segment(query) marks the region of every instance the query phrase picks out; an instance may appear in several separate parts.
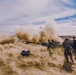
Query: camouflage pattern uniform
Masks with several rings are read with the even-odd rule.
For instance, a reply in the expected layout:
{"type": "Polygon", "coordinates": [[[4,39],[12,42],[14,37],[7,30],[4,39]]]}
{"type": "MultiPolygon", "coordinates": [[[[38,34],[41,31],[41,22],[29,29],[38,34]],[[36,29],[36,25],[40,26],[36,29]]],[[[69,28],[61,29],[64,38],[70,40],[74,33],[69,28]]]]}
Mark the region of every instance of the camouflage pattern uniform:
{"type": "Polygon", "coordinates": [[[68,55],[73,63],[72,52],[72,45],[70,41],[68,41],[70,40],[66,38],[63,43],[64,51],[64,55],[67,62],[68,62],[68,55]]]}
{"type": "Polygon", "coordinates": [[[74,36],[73,38],[73,47],[75,55],[76,55],[76,41],[74,36]]]}
{"type": "Polygon", "coordinates": [[[51,49],[52,47],[53,49],[52,41],[51,43],[49,39],[48,42],[47,49],[49,53],[49,55],[52,54],[51,49]]]}

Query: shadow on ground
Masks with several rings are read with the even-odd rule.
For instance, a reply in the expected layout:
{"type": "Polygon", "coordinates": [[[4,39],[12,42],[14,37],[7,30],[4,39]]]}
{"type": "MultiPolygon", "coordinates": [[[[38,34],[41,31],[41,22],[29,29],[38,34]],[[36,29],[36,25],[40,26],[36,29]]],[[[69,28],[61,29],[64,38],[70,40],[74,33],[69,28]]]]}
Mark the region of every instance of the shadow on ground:
{"type": "Polygon", "coordinates": [[[64,62],[63,67],[64,70],[68,72],[72,72],[73,71],[72,67],[72,63],[70,62],[64,62]]]}

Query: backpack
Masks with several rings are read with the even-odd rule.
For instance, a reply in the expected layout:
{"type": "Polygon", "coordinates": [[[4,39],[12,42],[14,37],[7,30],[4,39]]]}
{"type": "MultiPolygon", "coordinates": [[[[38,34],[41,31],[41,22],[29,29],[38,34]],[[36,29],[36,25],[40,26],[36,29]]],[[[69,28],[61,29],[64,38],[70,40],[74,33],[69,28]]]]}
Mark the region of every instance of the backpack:
{"type": "Polygon", "coordinates": [[[63,43],[63,47],[66,48],[70,48],[71,47],[71,43],[68,41],[64,41],[63,43]]]}

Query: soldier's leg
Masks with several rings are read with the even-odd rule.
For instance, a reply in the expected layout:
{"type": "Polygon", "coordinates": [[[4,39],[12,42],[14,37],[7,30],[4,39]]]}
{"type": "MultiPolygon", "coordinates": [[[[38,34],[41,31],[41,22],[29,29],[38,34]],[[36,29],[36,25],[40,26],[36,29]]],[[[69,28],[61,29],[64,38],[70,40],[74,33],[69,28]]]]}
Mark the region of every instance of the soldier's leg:
{"type": "Polygon", "coordinates": [[[51,48],[47,47],[48,52],[50,55],[50,49],[51,48]]]}
{"type": "Polygon", "coordinates": [[[67,62],[69,62],[68,57],[68,55],[66,55],[65,58],[67,62]]]}
{"type": "Polygon", "coordinates": [[[48,50],[49,54],[50,55],[54,53],[51,52],[51,48],[46,49],[48,50]]]}
{"type": "Polygon", "coordinates": [[[69,50],[68,54],[72,62],[74,62],[73,59],[71,50],[70,52],[69,50]]]}
{"type": "Polygon", "coordinates": [[[69,62],[68,58],[68,54],[65,52],[64,51],[64,55],[67,62],[69,62]]]}
{"type": "Polygon", "coordinates": [[[74,51],[76,55],[76,47],[74,50],[74,51]]]}
{"type": "Polygon", "coordinates": [[[72,54],[70,55],[69,56],[72,62],[74,62],[73,59],[72,54]]]}

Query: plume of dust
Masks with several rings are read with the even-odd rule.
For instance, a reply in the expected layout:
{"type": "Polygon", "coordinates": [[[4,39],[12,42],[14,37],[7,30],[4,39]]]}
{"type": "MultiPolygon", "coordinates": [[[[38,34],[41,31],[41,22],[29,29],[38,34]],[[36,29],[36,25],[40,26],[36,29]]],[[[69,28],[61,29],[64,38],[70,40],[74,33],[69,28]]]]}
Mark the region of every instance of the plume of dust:
{"type": "Polygon", "coordinates": [[[35,34],[32,39],[31,41],[35,43],[39,42],[39,35],[35,34]]]}
{"type": "Polygon", "coordinates": [[[61,41],[60,38],[61,37],[58,37],[56,23],[53,21],[49,22],[51,21],[49,21],[43,26],[45,27],[42,27],[39,31],[39,28],[35,25],[34,24],[32,28],[29,27],[31,26],[26,26],[25,30],[24,28],[20,29],[19,28],[16,32],[17,37],[21,39],[23,39],[27,41],[31,41],[35,43],[38,42],[45,42],[49,39],[50,40],[54,40],[61,41]]]}
{"type": "Polygon", "coordinates": [[[16,32],[16,36],[21,39],[27,40],[26,41],[31,41],[31,42],[34,42],[34,43],[39,42],[39,37],[41,36],[39,35],[39,29],[38,28],[40,27],[37,28],[36,25],[34,30],[34,26],[31,29],[30,26],[26,26],[25,28],[18,29],[16,32]],[[38,30],[37,29],[38,29],[38,30]]]}
{"type": "Polygon", "coordinates": [[[14,38],[13,37],[8,35],[9,34],[2,34],[4,33],[0,34],[0,42],[1,44],[8,43],[13,43],[14,42],[14,38]]]}
{"type": "Polygon", "coordinates": [[[52,40],[58,40],[58,37],[56,25],[54,25],[55,23],[53,25],[52,21],[51,23],[50,22],[46,23],[46,24],[40,33],[41,37],[42,40],[43,38],[45,42],[47,39],[52,40]]]}
{"type": "Polygon", "coordinates": [[[48,19],[48,22],[47,22],[39,33],[40,37],[39,38],[39,42],[45,42],[49,39],[50,40],[55,40],[60,41],[58,40],[59,38],[57,32],[57,30],[56,23],[53,21],[50,22],[48,19]]]}
{"type": "Polygon", "coordinates": [[[40,34],[39,42],[45,42],[46,40],[46,36],[45,32],[41,31],[40,34]]]}
{"type": "Polygon", "coordinates": [[[17,37],[21,39],[23,39],[27,41],[31,39],[28,37],[30,37],[29,33],[24,31],[25,30],[17,30],[16,33],[17,37]]]}

